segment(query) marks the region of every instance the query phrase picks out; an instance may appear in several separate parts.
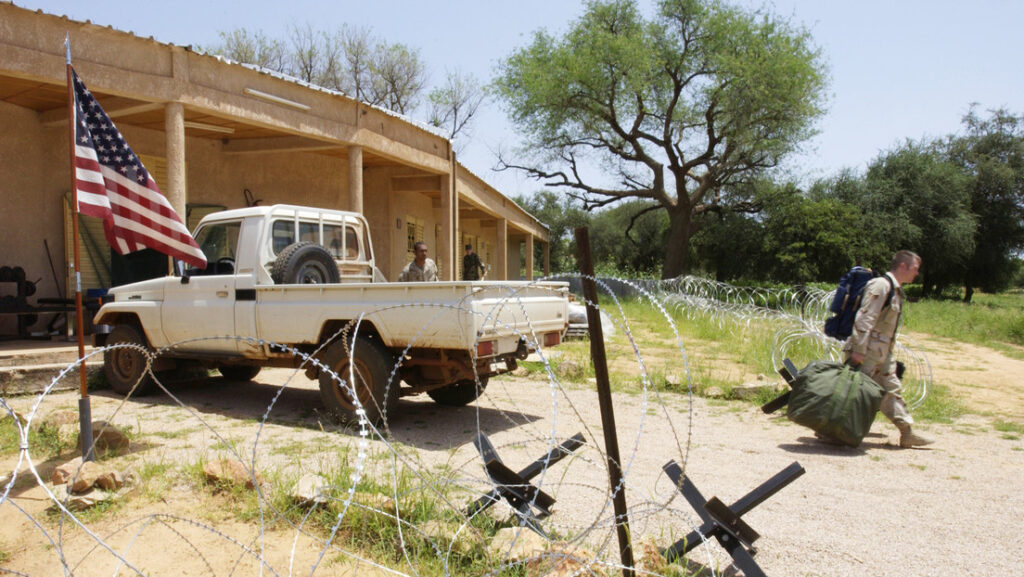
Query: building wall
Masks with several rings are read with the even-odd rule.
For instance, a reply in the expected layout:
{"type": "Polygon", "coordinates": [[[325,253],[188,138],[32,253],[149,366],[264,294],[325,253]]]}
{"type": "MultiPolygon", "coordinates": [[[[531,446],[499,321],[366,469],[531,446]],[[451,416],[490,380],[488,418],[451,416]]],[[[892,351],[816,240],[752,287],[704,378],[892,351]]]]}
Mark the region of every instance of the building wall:
{"type": "Polygon", "coordinates": [[[388,280],[395,281],[400,272],[409,261],[407,250],[407,217],[411,216],[422,221],[423,227],[422,238],[416,239],[425,241],[429,248],[429,258],[436,260],[437,250],[435,239],[435,229],[440,222],[440,214],[432,206],[432,202],[429,197],[419,193],[403,192],[392,193],[393,213],[396,225],[391,228],[392,247],[389,264],[389,269],[382,268],[388,280]]]}
{"type": "MultiPolygon", "coordinates": [[[[0,213],[0,266],[22,266],[30,281],[42,277],[37,295],[57,296],[43,240],[47,240],[59,275],[63,275],[63,218],[60,209],[62,197],[70,188],[69,161],[66,129],[44,127],[38,122],[36,112],[0,102],[0,123],[4,134],[18,136],[0,138],[0,197],[4,206],[0,213]]],[[[14,284],[0,283],[0,294],[15,294],[14,284]]]]}
{"type": "Polygon", "coordinates": [[[363,175],[363,214],[369,224],[374,253],[377,260],[377,266],[388,280],[395,280],[398,271],[392,271],[392,263],[388,256],[392,254],[395,240],[395,218],[392,214],[392,202],[390,188],[389,170],[378,168],[365,168],[363,175]]]}
{"type": "MultiPolygon", "coordinates": [[[[0,266],[19,266],[25,270],[27,280],[38,281],[35,298],[58,296],[43,240],[47,240],[62,290],[64,288],[63,219],[59,207],[62,203],[62,196],[69,188],[67,129],[43,128],[33,111],[0,102],[0,123],[4,134],[18,135],[18,138],[0,138],[0,197],[4,206],[0,213],[0,266]]],[[[16,316],[0,316],[0,334],[13,334],[17,328],[16,316]]],[[[14,283],[0,283],[0,296],[15,296],[18,290],[14,283]]]]}
{"type": "Polygon", "coordinates": [[[308,205],[337,209],[349,209],[347,161],[341,158],[306,152],[282,152],[251,154],[224,154],[220,142],[203,139],[188,139],[186,155],[187,189],[188,202],[195,203],[222,204],[232,209],[245,206],[244,188],[250,190],[254,198],[262,201],[261,205],[282,204],[308,205]]]}

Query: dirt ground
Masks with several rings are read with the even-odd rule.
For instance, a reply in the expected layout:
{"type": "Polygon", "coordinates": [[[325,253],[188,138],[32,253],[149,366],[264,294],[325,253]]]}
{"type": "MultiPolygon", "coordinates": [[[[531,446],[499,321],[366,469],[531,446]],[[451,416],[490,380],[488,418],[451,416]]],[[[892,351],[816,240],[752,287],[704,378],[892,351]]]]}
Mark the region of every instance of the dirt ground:
{"type": "MultiPolygon", "coordinates": [[[[591,569],[602,574],[619,575],[597,394],[584,385],[560,387],[548,381],[516,377],[494,378],[480,403],[457,409],[439,407],[425,398],[403,399],[388,431],[369,436],[367,460],[358,460],[359,432],[339,429],[319,413],[316,385],[290,370],[266,370],[250,383],[229,383],[219,378],[173,387],[174,400],[165,394],[123,401],[107,391],[92,395],[93,418],[110,420],[134,432],[133,450],[111,462],[124,468],[168,467],[143,490],[136,490],[105,514],[72,517],[52,513],[51,485],[38,483],[32,469],[45,481],[55,466],[76,456],[74,450],[46,461],[0,460],[0,491],[7,485],[5,473],[17,470],[19,477],[0,507],[0,569],[19,574],[146,575],[342,575],[417,574],[416,567],[398,560],[386,572],[357,551],[340,535],[329,541],[306,528],[271,522],[273,512],[268,504],[261,520],[242,521],[222,497],[203,487],[184,471],[197,462],[235,453],[268,479],[262,490],[309,471],[330,471],[341,461],[365,463],[363,474],[377,476],[385,487],[396,471],[417,475],[424,483],[412,489],[431,499],[441,481],[459,486],[461,499],[437,500],[437,510],[458,510],[489,487],[472,440],[478,430],[487,434],[509,467],[519,469],[577,431],[588,441],[576,456],[550,467],[537,482],[558,501],[543,525],[549,533],[570,537],[597,557],[591,569]]],[[[1024,507],[1024,434],[1017,432],[1024,423],[1024,362],[989,349],[914,335],[916,344],[925,350],[935,378],[969,409],[952,424],[924,424],[917,428],[938,441],[926,450],[899,450],[894,426],[880,419],[858,450],[821,444],[805,429],[776,416],[764,416],[756,406],[669,394],[615,394],[614,401],[633,536],[665,547],[700,522],[661,469],[670,459],[685,465],[686,474],[705,495],[731,503],[795,461],[807,472],[743,517],[759,534],[756,559],[767,575],[847,576],[1013,575],[1024,565],[1024,538],[1018,530],[1024,507]],[[995,423],[1016,423],[1015,429],[996,431],[995,423]]],[[[690,559],[722,575],[733,572],[724,550],[711,540],[690,554],[690,559]]],[[[36,411],[36,418],[77,405],[74,393],[48,395],[36,411]]],[[[464,537],[436,537],[437,555],[442,557],[464,537]]],[[[7,399],[16,411],[29,415],[36,397],[7,399]]],[[[504,553],[492,553],[494,569],[509,561],[504,553]]],[[[499,506],[491,509],[500,518],[508,513],[499,506]]]]}

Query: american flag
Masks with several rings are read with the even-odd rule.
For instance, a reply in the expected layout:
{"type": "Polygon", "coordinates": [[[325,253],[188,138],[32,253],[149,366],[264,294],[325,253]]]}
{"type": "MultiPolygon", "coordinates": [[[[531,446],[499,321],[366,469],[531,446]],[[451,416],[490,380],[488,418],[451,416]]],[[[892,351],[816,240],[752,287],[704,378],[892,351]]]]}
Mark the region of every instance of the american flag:
{"type": "Polygon", "coordinates": [[[200,268],[206,268],[206,258],[189,233],[187,228],[106,113],[72,69],[75,100],[75,178],[79,213],[103,219],[107,241],[120,254],[151,248],[200,268]]]}

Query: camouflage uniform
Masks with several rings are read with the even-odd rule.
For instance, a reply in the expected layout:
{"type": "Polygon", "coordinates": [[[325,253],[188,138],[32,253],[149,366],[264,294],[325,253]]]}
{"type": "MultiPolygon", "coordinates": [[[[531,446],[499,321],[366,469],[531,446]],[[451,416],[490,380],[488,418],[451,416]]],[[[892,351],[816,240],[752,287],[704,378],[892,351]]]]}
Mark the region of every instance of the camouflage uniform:
{"type": "Polygon", "coordinates": [[[881,412],[895,424],[913,424],[913,420],[901,395],[901,383],[896,374],[896,364],[893,353],[901,311],[905,298],[901,285],[891,273],[885,273],[893,283],[891,304],[886,309],[885,302],[890,291],[890,283],[883,277],[872,279],[864,288],[862,301],[855,318],[852,334],[843,346],[844,358],[848,360],[853,352],[860,353],[864,358],[859,369],[887,391],[880,408],[881,412]]]}
{"type": "Polygon", "coordinates": [[[437,275],[437,267],[432,259],[427,258],[422,268],[417,265],[415,260],[409,263],[401,272],[397,282],[434,282],[438,280],[437,275]]]}

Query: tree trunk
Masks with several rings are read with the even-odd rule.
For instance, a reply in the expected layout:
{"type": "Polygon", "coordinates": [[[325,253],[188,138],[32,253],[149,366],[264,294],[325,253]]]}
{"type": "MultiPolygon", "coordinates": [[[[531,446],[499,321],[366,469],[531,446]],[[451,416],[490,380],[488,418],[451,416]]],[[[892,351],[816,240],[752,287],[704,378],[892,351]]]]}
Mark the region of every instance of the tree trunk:
{"type": "Polygon", "coordinates": [[[666,244],[662,274],[662,279],[670,279],[675,278],[686,273],[688,266],[688,246],[692,226],[692,215],[688,207],[669,210],[670,228],[668,239],[666,244]]]}
{"type": "Polygon", "coordinates": [[[968,284],[965,288],[965,293],[963,299],[963,303],[971,304],[974,291],[973,287],[968,284]]]}

